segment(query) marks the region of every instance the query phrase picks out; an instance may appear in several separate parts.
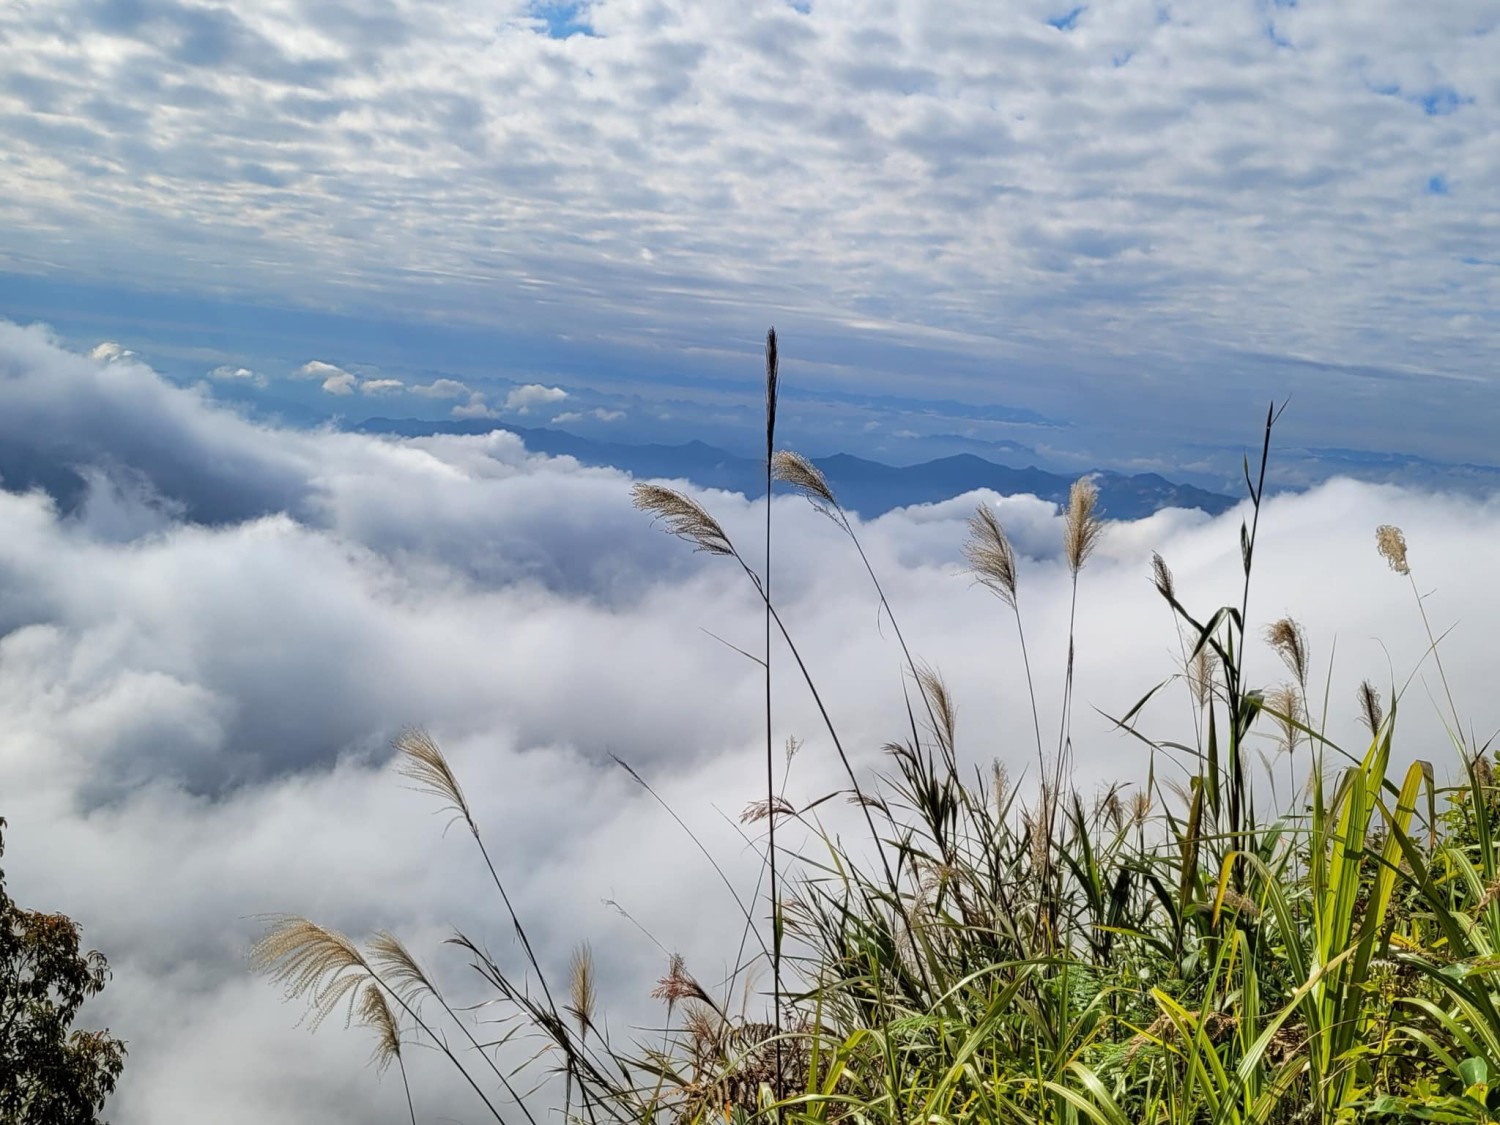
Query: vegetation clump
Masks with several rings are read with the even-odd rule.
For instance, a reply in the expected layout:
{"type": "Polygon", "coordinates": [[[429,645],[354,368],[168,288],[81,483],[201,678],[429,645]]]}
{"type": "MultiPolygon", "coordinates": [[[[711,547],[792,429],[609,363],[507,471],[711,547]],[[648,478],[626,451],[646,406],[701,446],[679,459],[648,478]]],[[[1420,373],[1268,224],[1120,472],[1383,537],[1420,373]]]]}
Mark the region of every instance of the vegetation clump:
{"type": "MultiPolygon", "coordinates": [[[[779,648],[791,654],[849,780],[846,790],[798,803],[768,774],[768,792],[746,810],[746,824],[803,825],[813,847],[791,854],[766,837],[765,867],[780,872],[765,933],[752,932],[774,972],[766,1019],[738,1018],[675,957],[653,994],[668,1006],[668,1036],[659,1046],[616,1045],[598,1011],[587,950],[574,958],[570,1003],[558,1006],[493,865],[489,866],[525,960],[518,974],[462,934],[454,939],[511,1014],[523,1017],[559,1077],[565,1116],[582,1121],[985,1122],[1025,1125],[1230,1125],[1399,1121],[1490,1122],[1500,1117],[1500,788],[1488,748],[1467,743],[1455,710],[1450,727],[1457,784],[1442,787],[1428,760],[1394,769],[1399,692],[1363,683],[1353,704],[1370,737],[1360,747],[1337,746],[1311,716],[1311,641],[1295,619],[1251,625],[1250,590],[1274,412],[1268,412],[1258,474],[1245,462],[1250,505],[1239,530],[1243,588],[1238,603],[1201,614],[1183,603],[1167,562],[1155,557],[1152,579],[1182,638],[1181,668],[1115,722],[1143,750],[1144,777],[1086,795],[1073,783],[1071,714],[1074,649],[1070,628],[1057,739],[1042,732],[1029,656],[1025,660],[1037,773],[1024,789],[998,761],[984,768],[960,751],[955,704],[940,676],[913,658],[851,522],[817,467],[795,453],[774,450],[775,339],[768,352],[768,474],[809,499],[853,541],[904,654],[911,685],[909,729],[887,746],[888,770],[873,777],[856,773],[763,574],[700,503],[656,484],[636,485],[635,504],[698,549],[736,561],[767,609],[766,666],[779,648]],[[1176,680],[1187,683],[1193,741],[1158,741],[1138,728],[1145,703],[1176,680]],[[1262,688],[1245,679],[1245,651],[1264,638],[1291,678],[1262,688]],[[849,845],[819,818],[835,795],[855,804],[869,837],[849,845]],[[1286,751],[1285,787],[1249,741],[1268,730],[1286,751]]],[[[372,1019],[391,1058],[408,1037],[438,1046],[498,1120],[536,1117],[498,1060],[392,937],[380,935],[367,951],[300,918],[278,919],[256,949],[256,961],[324,1013],[352,997],[383,996],[392,1026],[372,1019]],[[422,1013],[429,1000],[468,1038],[460,1051],[422,1013]]],[[[996,513],[980,506],[963,553],[977,581],[1001,599],[1021,632],[1020,562],[996,513]]],[[[410,734],[397,743],[407,771],[453,808],[484,847],[452,770],[430,737],[410,734]]],[[[1091,484],[1075,487],[1063,524],[1075,611],[1079,577],[1101,533],[1091,484]]],[[[1376,547],[1397,573],[1412,576],[1406,541],[1398,528],[1380,527],[1376,547]]]]}
{"type": "MultiPolygon", "coordinates": [[[[10,1125],[93,1125],[124,1068],[125,1044],[105,1031],[71,1029],[82,1002],[101,991],[109,978],[105,957],[97,951],[81,952],[79,926],[65,915],[22,909],[5,892],[4,873],[0,870],[0,1121],[10,1125]]],[[[3,856],[5,820],[0,817],[0,852],[3,856]]]]}

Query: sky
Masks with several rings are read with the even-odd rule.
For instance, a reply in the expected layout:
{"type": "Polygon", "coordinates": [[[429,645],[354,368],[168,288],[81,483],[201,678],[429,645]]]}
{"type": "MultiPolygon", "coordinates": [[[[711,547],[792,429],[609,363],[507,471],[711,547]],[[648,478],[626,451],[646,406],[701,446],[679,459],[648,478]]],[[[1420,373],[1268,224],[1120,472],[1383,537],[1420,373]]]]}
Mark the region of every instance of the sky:
{"type": "Polygon", "coordinates": [[[224,393],[257,396],[282,417],[506,415],[509,392],[535,383],[571,393],[562,426],[641,439],[743,441],[738,411],[755,399],[760,337],[775,323],[788,361],[788,408],[819,447],[911,461],[973,442],[1020,441],[1050,468],[1151,467],[1231,481],[1266,400],[1292,397],[1279,472],[1290,485],[1393,457],[1490,466],[1500,236],[1488,186],[1500,180],[1496,14],[1490,3],[980,3],[607,0],[584,4],[289,0],[226,7],[187,0],[21,0],[0,10],[0,314],[53,325],[78,347],[117,340],[181,382],[246,370],[224,393]],[[359,374],[359,384],[296,378],[312,360],[359,374]],[[467,392],[413,394],[446,378],[467,392]]]}
{"type": "MultiPolygon", "coordinates": [[[[486,998],[443,939],[459,925],[520,965],[481,862],[444,814],[396,775],[390,743],[407,726],[426,725],[450,755],[546,967],[560,977],[577,942],[591,941],[613,1030],[625,1040],[663,1018],[649,994],[673,950],[717,988],[739,937],[732,900],[679,826],[611,760],[630,761],[747,894],[758,876],[757,832],[736,819],[763,782],[760,676],[758,601],[741,573],[670,538],[630,505],[628,474],[533,453],[511,432],[384,439],[352,429],[375,415],[561,428],[614,441],[706,440],[755,456],[765,328],[783,340],[783,441],[813,455],[850,451],[900,464],[949,452],[1023,449],[1052,470],[1142,469],[1232,492],[1270,400],[1291,400],[1272,441],[1272,480],[1249,607],[1252,630],[1290,613],[1307,628],[1331,737],[1356,745],[1356,684],[1403,690],[1397,756],[1453,767],[1417,596],[1433,621],[1454,701],[1479,743],[1500,728],[1490,668],[1500,595],[1490,571],[1500,525],[1494,337],[1500,314],[1500,76],[1493,4],[674,3],[649,0],[535,6],[464,0],[259,0],[13,0],[0,6],[0,808],[7,821],[6,886],[19,903],[75,916],[115,973],[85,1018],[128,1039],[131,1052],[110,1120],[352,1125],[405,1119],[398,1082],[367,1067],[370,1041],[335,1018],[315,1032],[245,960],[266,912],[301,912],[356,935],[395,928],[459,999],[486,998]],[[1405,529],[1416,586],[1375,554],[1379,524],[1405,529]]],[[[960,755],[1025,775],[1030,712],[1011,613],[961,571],[965,521],[980,501],[994,504],[1021,554],[1020,593],[1044,729],[1057,722],[1069,606],[1058,511],[1036,498],[979,492],[854,523],[914,651],[943,672],[958,702],[960,755]]],[[[1081,788],[1142,776],[1144,752],[1108,722],[1175,670],[1181,641],[1150,583],[1152,551],[1167,558],[1187,605],[1237,604],[1241,508],[1217,518],[1178,509],[1108,527],[1080,582],[1075,740],[1081,788]]],[[[871,778],[906,725],[900,652],[848,541],[800,499],[775,499],[777,599],[859,772],[871,778]]],[[[843,785],[833,748],[780,653],[775,738],[799,737],[787,792],[811,800],[843,785]]],[[[479,1108],[424,1051],[411,1075],[421,1118],[477,1121],[479,1108]]],[[[766,501],[679,483],[758,552],[766,501]]],[[[1141,718],[1161,738],[1190,730],[1186,690],[1174,683],[1141,718]]],[[[1246,675],[1268,688],[1286,671],[1255,643],[1246,675]]]]}

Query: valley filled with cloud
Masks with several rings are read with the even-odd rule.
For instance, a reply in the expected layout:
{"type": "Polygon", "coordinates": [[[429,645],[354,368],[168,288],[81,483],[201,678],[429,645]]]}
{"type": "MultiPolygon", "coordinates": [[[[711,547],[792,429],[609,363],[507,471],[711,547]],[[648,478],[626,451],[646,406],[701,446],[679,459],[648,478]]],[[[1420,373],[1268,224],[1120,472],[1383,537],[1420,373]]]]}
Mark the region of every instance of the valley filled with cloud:
{"type": "MultiPolygon", "coordinates": [[[[399,439],[257,424],[215,402],[207,388],[177,388],[131,357],[72,352],[44,328],[0,322],[0,786],[9,823],[4,870],[17,901],[71,914],[110,959],[115,979],[88,1015],[130,1042],[129,1064],[109,1113],[119,1125],[191,1119],[344,1123],[404,1120],[399,1085],[362,1067],[371,1043],[334,1019],[314,1035],[244,959],[265,912],[300,912],[359,936],[390,926],[461,996],[485,999],[457,951],[440,944],[457,924],[519,970],[520,956],[470,840],[393,772],[391,740],[408,726],[427,726],[449,753],[543,962],[561,976],[577,941],[591,941],[615,1037],[648,1036],[663,1014],[648,994],[677,950],[706,984],[728,976],[742,921],[733,899],[677,823],[611,759],[627,760],[695,831],[747,900],[757,884],[759,827],[737,821],[763,783],[760,668],[731,646],[757,652],[762,624],[755,590],[729,561],[694,553],[632,508],[627,475],[528,452],[512,433],[399,439]]],[[[1396,754],[1451,768],[1443,694],[1410,585],[1375,553],[1376,525],[1401,525],[1456,703],[1482,744],[1500,721],[1488,670],[1500,600],[1491,572],[1500,508],[1493,502],[1339,480],[1266,503],[1249,606],[1253,629],[1290,613],[1312,639],[1315,719],[1326,680],[1328,736],[1358,747],[1354,686],[1403,687],[1396,754]]],[[[1019,592],[1045,730],[1056,730],[1070,589],[1056,507],[1030,497],[975,493],[854,523],[913,651],[943,673],[959,705],[959,755],[982,766],[997,758],[1024,788],[1035,749],[1011,611],[962,572],[965,521],[981,499],[993,504],[1021,554],[1019,592]]],[[[1180,599],[1203,614],[1238,597],[1241,508],[1217,518],[1175,509],[1107,528],[1079,583],[1075,745],[1080,788],[1145,776],[1146,749],[1109,723],[1181,663],[1180,637],[1150,582],[1153,550],[1173,567],[1180,599]]],[[[775,598],[861,774],[883,769],[882,744],[908,733],[902,654],[848,539],[801,498],[775,499],[775,598]]],[[[776,650],[776,739],[800,738],[787,789],[799,805],[845,785],[830,743],[784,649],[776,650]]],[[[473,1118],[474,1107],[429,1052],[413,1051],[413,1090],[423,1117],[473,1118]]],[[[761,551],[764,500],[687,486],[754,561],[761,551]]],[[[1167,738],[1191,730],[1187,687],[1174,683],[1142,714],[1141,731],[1167,738]]],[[[1267,647],[1249,654],[1250,679],[1269,687],[1287,674],[1267,647]]],[[[835,801],[825,815],[836,828],[849,814],[835,801]]],[[[1270,723],[1261,747],[1279,762],[1270,723]]]]}

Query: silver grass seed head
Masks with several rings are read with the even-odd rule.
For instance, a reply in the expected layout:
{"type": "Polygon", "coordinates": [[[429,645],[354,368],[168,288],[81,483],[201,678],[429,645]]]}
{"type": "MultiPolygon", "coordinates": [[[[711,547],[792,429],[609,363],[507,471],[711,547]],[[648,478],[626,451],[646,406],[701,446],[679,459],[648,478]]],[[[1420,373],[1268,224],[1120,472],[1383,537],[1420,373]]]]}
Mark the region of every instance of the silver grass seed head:
{"type": "Polygon", "coordinates": [[[1066,516],[1064,541],[1065,555],[1072,573],[1076,576],[1096,546],[1102,530],[1102,524],[1095,514],[1098,497],[1097,487],[1088,477],[1076,480],[1071,488],[1066,516]]]}
{"type": "Polygon", "coordinates": [[[1409,575],[1410,571],[1407,556],[1407,546],[1402,530],[1392,525],[1381,525],[1376,529],[1377,551],[1385,559],[1393,570],[1402,575],[1409,575]]]}
{"type": "Polygon", "coordinates": [[[415,728],[405,731],[396,738],[394,745],[401,759],[398,772],[413,783],[416,789],[437,796],[464,819],[472,829],[474,824],[468,804],[457,779],[439,746],[427,731],[415,728]]]}
{"type": "Polygon", "coordinates": [[[664,523],[667,532],[695,545],[695,549],[718,555],[734,556],[734,548],[720,525],[695,501],[681,493],[663,486],[646,483],[638,483],[632,487],[632,499],[635,507],[650,514],[664,523]]]}
{"type": "Polygon", "coordinates": [[[385,995],[379,985],[371,981],[361,990],[354,1014],[359,1022],[375,1031],[377,1040],[371,1059],[378,1071],[384,1071],[392,1061],[400,1059],[402,1042],[399,1025],[387,1002],[385,995]]]}
{"type": "Polygon", "coordinates": [[[1306,632],[1301,625],[1289,617],[1284,617],[1266,629],[1266,640],[1291,671],[1301,687],[1305,690],[1307,684],[1309,664],[1306,632]]]}
{"type": "Polygon", "coordinates": [[[954,745],[956,726],[956,706],[940,674],[934,669],[920,665],[917,670],[917,679],[926,703],[930,707],[937,726],[935,733],[943,746],[951,750],[954,745]]]}
{"type": "Polygon", "coordinates": [[[1175,584],[1172,572],[1160,554],[1154,551],[1152,556],[1153,576],[1153,583],[1160,594],[1169,601],[1175,600],[1175,584]]]}
{"type": "Polygon", "coordinates": [[[436,995],[436,990],[431,980],[399,938],[388,931],[379,931],[367,942],[369,961],[379,968],[384,979],[394,992],[409,1002],[413,1002],[425,995],[436,995]]]}
{"type": "Polygon", "coordinates": [[[742,812],[739,819],[742,824],[753,824],[773,817],[796,816],[796,808],[783,797],[777,796],[774,801],[763,798],[750,802],[742,812]]]}
{"type": "Polygon", "coordinates": [[[1304,736],[1299,724],[1306,725],[1305,710],[1299,687],[1294,684],[1284,683],[1271,690],[1267,695],[1265,701],[1267,708],[1274,712],[1279,732],[1280,748],[1289,753],[1295,751],[1304,736]]]}
{"type": "Polygon", "coordinates": [[[1008,604],[1012,609],[1016,609],[1017,585],[1016,555],[1002,526],[991,508],[982,502],[968,522],[969,537],[964,546],[963,552],[970,570],[978,580],[1008,604]]]}
{"type": "Polygon", "coordinates": [[[1357,698],[1360,722],[1368,729],[1372,737],[1379,731],[1384,719],[1383,708],[1380,693],[1369,680],[1364,680],[1357,690],[1357,698]]]}
{"type": "Polygon", "coordinates": [[[693,977],[686,971],[684,959],[680,954],[673,954],[670,959],[668,973],[658,981],[657,987],[651,993],[652,998],[673,1004],[686,999],[696,999],[712,1006],[712,1000],[693,977]]]}
{"type": "Polygon", "coordinates": [[[1214,680],[1218,666],[1218,657],[1206,643],[1197,652],[1192,659],[1188,674],[1194,697],[1201,709],[1207,707],[1213,698],[1214,680]]]}
{"type": "Polygon", "coordinates": [[[303,917],[292,915],[272,915],[267,920],[267,930],[251,947],[249,958],[252,968],[285,986],[288,998],[307,998],[310,1006],[310,1027],[315,1029],[346,1000],[353,1004],[353,992],[371,978],[370,968],[355,944],[341,933],[321,926],[303,917]]]}
{"type": "Polygon", "coordinates": [[[778,450],[773,453],[771,461],[773,477],[787,484],[816,504],[836,507],[836,499],[822,472],[809,459],[791,450],[778,450]]]}
{"type": "Polygon", "coordinates": [[[570,964],[570,1012],[578,1022],[580,1032],[585,1033],[593,1027],[597,1003],[596,973],[590,946],[585,941],[575,949],[570,964]]]}

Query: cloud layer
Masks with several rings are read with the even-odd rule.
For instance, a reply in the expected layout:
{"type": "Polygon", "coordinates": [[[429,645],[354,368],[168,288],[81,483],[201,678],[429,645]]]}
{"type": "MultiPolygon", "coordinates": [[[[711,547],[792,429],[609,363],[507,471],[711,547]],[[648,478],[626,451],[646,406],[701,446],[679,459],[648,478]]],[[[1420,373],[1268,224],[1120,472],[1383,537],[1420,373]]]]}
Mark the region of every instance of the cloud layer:
{"type": "MultiPolygon", "coordinates": [[[[516,964],[499,908],[483,897],[483,868],[428,800],[403,788],[389,766],[389,739],[407,724],[429,724],[450,753],[546,963],[560,973],[574,941],[592,937],[617,1035],[660,1017],[646,999],[664,953],[602,900],[615,902],[708,980],[727,973],[737,934],[731,901],[667,816],[608,760],[617,753],[647,776],[749,893],[757,861],[730,821],[759,788],[759,670],[704,630],[753,651],[760,623],[752,590],[734,568],[671,540],[630,507],[625,476],[528,453],[512,435],[395,440],[258,427],[126,358],[95,360],[61,350],[44,332],[0,323],[0,446],[28,469],[0,468],[0,787],[10,825],[6,869],[18,901],[73,913],[112,961],[116,977],[92,1015],[131,1041],[130,1065],[110,1115],[123,1125],[165,1120],[352,1122],[401,1120],[400,1091],[362,1069],[367,1042],[333,1025],[310,1037],[272,987],[248,977],[242,958],[261,911],[300,911],[357,934],[394,926],[459,990],[473,985],[439,946],[451,924],[475,931],[516,964]]],[[[1315,679],[1330,676],[1330,733],[1355,742],[1354,684],[1403,682],[1426,645],[1410,588],[1375,555],[1374,526],[1401,524],[1436,629],[1457,623],[1442,648],[1454,695],[1482,739],[1500,722],[1485,664],[1500,603],[1487,563],[1500,528],[1497,505],[1339,481],[1268,505],[1250,605],[1254,623],[1293,613],[1312,637],[1315,679]]],[[[1028,768],[1029,711],[1010,611],[958,573],[965,519],[980,498],[996,504],[1023,557],[1019,588],[1046,728],[1054,721],[1069,610],[1057,512],[1033,498],[973,495],[893,513],[857,528],[914,649],[946,674],[960,707],[960,747],[966,758],[1028,768]]],[[[1175,666],[1179,641],[1148,580],[1152,549],[1167,556],[1184,602],[1206,609],[1237,598],[1238,519],[1171,511],[1109,528],[1079,587],[1077,744],[1081,784],[1139,774],[1141,751],[1097,713],[1119,714],[1175,666]]],[[[880,768],[879,746],[904,730],[900,657],[858,562],[836,528],[799,500],[778,499],[777,600],[861,771],[880,768]]],[[[805,738],[789,791],[810,798],[840,786],[839,771],[807,695],[788,673],[776,678],[777,735],[805,738]]],[[[1427,665],[1404,699],[1401,753],[1450,761],[1432,701],[1442,694],[1427,665]]],[[[421,1114],[472,1117],[475,1106],[419,1051],[413,1078],[421,1114]]],[[[697,493],[753,556],[764,508],[737,495],[697,493]]],[[[1146,712],[1147,730],[1181,732],[1183,701],[1171,692],[1146,712]]],[[[1283,678],[1274,656],[1257,645],[1249,673],[1258,684],[1283,678]]]]}
{"type": "Polygon", "coordinates": [[[9,157],[1,214],[12,268],[229,291],[410,315],[431,311],[553,333],[710,346],[744,331],[730,310],[794,314],[823,329],[984,356],[987,365],[1056,353],[1204,358],[1229,352],[1464,379],[1488,378],[1500,278],[1500,245],[1486,189],[1500,178],[1492,137],[1500,123],[1494,8],[1478,0],[1428,7],[1388,2],[1353,4],[962,3],[607,0],[565,5],[384,0],[375,6],[292,0],[241,8],[188,0],[65,1],[0,10],[0,127],[9,157]]]}

